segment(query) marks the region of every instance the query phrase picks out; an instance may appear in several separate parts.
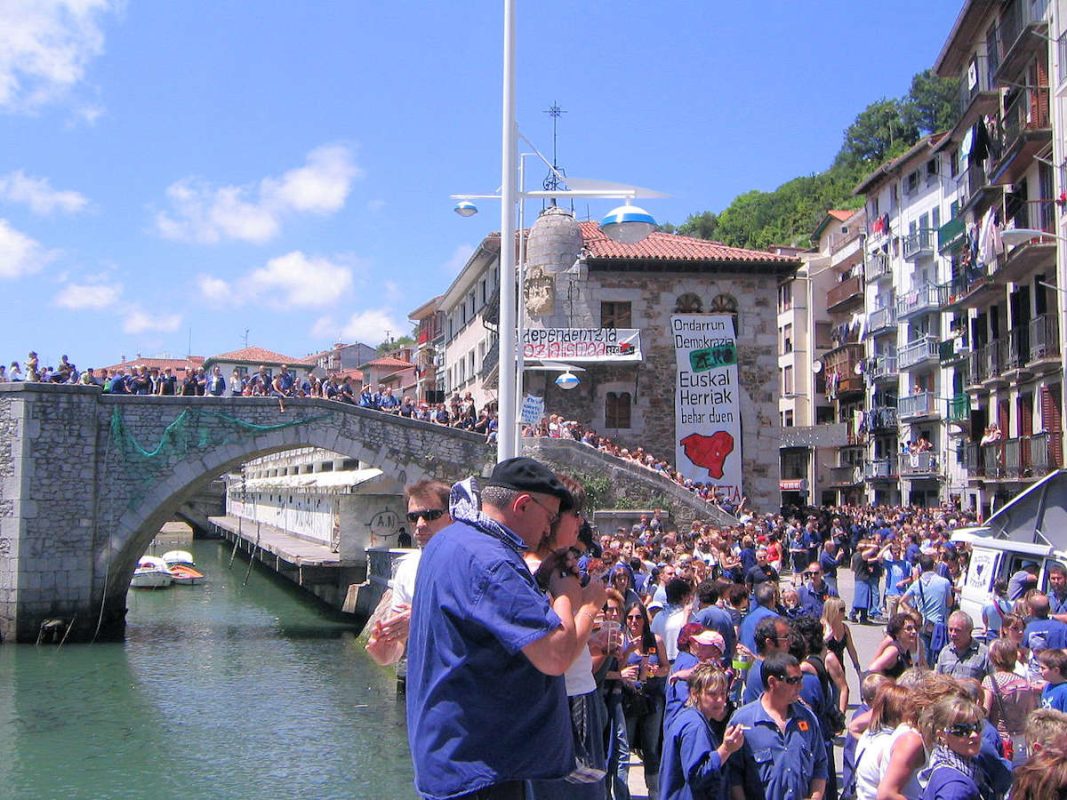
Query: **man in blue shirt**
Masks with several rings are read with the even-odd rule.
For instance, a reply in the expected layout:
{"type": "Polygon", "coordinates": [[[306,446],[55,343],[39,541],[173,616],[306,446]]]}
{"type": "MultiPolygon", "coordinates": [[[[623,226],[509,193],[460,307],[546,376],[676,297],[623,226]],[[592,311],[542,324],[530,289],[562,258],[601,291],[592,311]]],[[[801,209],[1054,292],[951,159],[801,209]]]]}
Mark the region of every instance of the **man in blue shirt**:
{"type": "Polygon", "coordinates": [[[919,557],[920,576],[908,587],[901,601],[904,606],[919,611],[923,618],[923,626],[920,633],[924,646],[928,665],[936,663],[941,650],[947,642],[947,625],[948,609],[952,591],[952,583],[934,572],[934,563],[931,556],[924,554],[919,557]]]}
{"type": "Polygon", "coordinates": [[[455,522],[433,537],[425,549],[417,574],[409,637],[407,691],[407,725],[418,793],[428,800],[456,800],[469,797],[520,800],[525,779],[564,777],[574,769],[573,735],[562,674],[579,652],[574,620],[580,615],[597,616],[605,590],[600,580],[569,593],[558,570],[552,569],[548,584],[554,599],[551,604],[524,562],[522,552],[540,544],[562,512],[572,507],[571,495],[547,467],[529,458],[517,458],[498,463],[481,494],[480,508],[452,509],[455,522]]]}
{"type": "Polygon", "coordinates": [[[805,574],[809,581],[797,589],[801,608],[804,614],[812,616],[817,619],[821,618],[824,604],[828,597],[838,597],[838,592],[830,586],[823,576],[822,566],[817,562],[810,564],[805,574]]]}
{"type": "Polygon", "coordinates": [[[776,617],[781,616],[773,610],[776,606],[777,592],[776,585],[768,581],[757,585],[752,592],[756,605],[743,619],[738,629],[738,641],[752,652],[756,652],[756,644],[754,635],[757,624],[766,617],[776,617]]]}
{"type": "Polygon", "coordinates": [[[776,654],[763,661],[764,692],[760,699],[739,709],[731,719],[731,724],[741,726],[744,731],[745,743],[727,763],[731,800],[766,797],[787,800],[822,800],[828,774],[826,750],[819,724],[811,711],[799,702],[802,674],[798,660],[789,654],[776,654]]]}
{"type": "Polygon", "coordinates": [[[699,585],[697,591],[700,609],[692,614],[691,621],[699,623],[705,628],[715,631],[723,637],[724,643],[723,657],[726,662],[730,662],[733,658],[737,640],[736,630],[733,625],[731,615],[725,610],[717,605],[720,595],[720,590],[715,581],[707,580],[699,585]]]}
{"type": "Polygon", "coordinates": [[[1062,622],[1067,623],[1067,567],[1057,562],[1049,562],[1046,570],[1048,583],[1048,598],[1050,605],[1050,616],[1062,622]]]}
{"type": "Polygon", "coordinates": [[[1029,666],[1031,679],[1036,679],[1039,669],[1038,656],[1045,649],[1059,650],[1067,646],[1067,624],[1051,617],[1049,598],[1042,593],[1036,592],[1029,597],[1028,604],[1033,615],[1024,630],[1022,645],[1030,650],[1030,662],[1029,666]]]}

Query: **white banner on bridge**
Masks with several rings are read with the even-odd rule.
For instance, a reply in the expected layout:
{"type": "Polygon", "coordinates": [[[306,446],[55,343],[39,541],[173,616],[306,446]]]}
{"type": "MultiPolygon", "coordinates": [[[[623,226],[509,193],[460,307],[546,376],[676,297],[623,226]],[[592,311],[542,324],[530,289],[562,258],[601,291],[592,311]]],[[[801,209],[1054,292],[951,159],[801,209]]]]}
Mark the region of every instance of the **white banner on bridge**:
{"type": "Polygon", "coordinates": [[[721,497],[737,504],[742,498],[742,463],[739,391],[736,342],[732,317],[725,315],[673,315],[671,319],[671,331],[676,353],[676,469],[685,477],[697,482],[713,486],[721,497]]]}
{"type": "Polygon", "coordinates": [[[589,328],[524,328],[522,344],[524,360],[554,360],[580,363],[591,362],[638,362],[642,360],[639,329],[589,328]]]}

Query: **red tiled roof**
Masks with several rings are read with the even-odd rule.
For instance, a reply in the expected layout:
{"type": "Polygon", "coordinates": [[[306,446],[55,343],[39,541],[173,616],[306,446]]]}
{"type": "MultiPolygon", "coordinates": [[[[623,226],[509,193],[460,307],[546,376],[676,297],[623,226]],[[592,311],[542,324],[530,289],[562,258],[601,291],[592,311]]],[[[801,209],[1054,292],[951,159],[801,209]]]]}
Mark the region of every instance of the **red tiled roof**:
{"type": "Polygon", "coordinates": [[[640,242],[631,244],[616,242],[600,231],[596,222],[579,222],[582,237],[592,259],[647,261],[663,261],[731,263],[764,263],[784,266],[796,263],[796,259],[764,252],[728,246],[718,242],[658,232],[654,232],[640,242]]]}
{"type": "Polygon", "coordinates": [[[344,369],[335,373],[338,378],[342,380],[346,377],[350,378],[355,381],[362,381],[364,377],[363,372],[357,369],[344,369]]]}
{"type": "Polygon", "coordinates": [[[842,222],[846,221],[857,212],[854,210],[840,210],[831,209],[827,213],[842,222]]]}
{"type": "Polygon", "coordinates": [[[257,347],[249,347],[237,351],[211,356],[207,360],[211,362],[235,362],[296,365],[316,365],[316,358],[307,359],[295,358],[257,347]]]}
{"type": "Polygon", "coordinates": [[[365,363],[363,366],[376,366],[385,367],[408,368],[413,368],[415,365],[405,360],[393,357],[382,357],[365,363]]]}
{"type": "Polygon", "coordinates": [[[143,358],[127,359],[121,362],[99,368],[104,370],[113,371],[121,368],[126,370],[143,365],[150,369],[157,368],[162,371],[166,368],[170,368],[175,371],[183,371],[190,367],[195,369],[203,365],[204,358],[200,356],[191,356],[187,358],[174,359],[160,358],[143,358]]]}

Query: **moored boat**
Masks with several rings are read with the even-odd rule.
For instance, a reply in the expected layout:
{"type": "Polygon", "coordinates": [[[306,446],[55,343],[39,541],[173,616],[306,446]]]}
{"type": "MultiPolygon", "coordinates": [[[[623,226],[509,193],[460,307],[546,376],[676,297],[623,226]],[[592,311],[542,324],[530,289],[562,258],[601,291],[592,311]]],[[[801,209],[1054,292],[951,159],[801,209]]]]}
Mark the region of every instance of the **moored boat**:
{"type": "Polygon", "coordinates": [[[163,559],[146,555],[141,557],[131,580],[131,588],[148,588],[152,589],[170,587],[174,579],[163,559]]]}
{"type": "Polygon", "coordinates": [[[176,565],[183,565],[191,567],[195,567],[195,563],[190,552],[182,550],[172,550],[163,554],[162,558],[168,567],[172,567],[176,565]]]}
{"type": "Polygon", "coordinates": [[[169,571],[173,579],[174,583],[181,585],[196,585],[204,582],[205,578],[203,573],[191,566],[184,564],[176,564],[169,567],[169,571]]]}

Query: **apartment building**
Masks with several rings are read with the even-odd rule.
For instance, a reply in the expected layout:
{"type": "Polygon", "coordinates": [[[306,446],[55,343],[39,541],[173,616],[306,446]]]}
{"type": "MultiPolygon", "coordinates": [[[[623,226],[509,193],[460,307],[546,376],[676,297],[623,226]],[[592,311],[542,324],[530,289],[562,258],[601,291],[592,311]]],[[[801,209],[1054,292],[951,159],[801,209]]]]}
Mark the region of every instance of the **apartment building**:
{"type": "Polygon", "coordinates": [[[965,2],[934,66],[937,75],[960,78],[960,120],[938,145],[957,190],[947,220],[939,231],[938,246],[948,267],[940,306],[953,348],[943,345],[942,360],[946,365],[946,421],[958,438],[968,504],[986,510],[1002,504],[1049,470],[1062,466],[1063,371],[1061,328],[1065,284],[1057,279],[1057,258],[1064,258],[1055,236],[1063,231],[1056,182],[1063,190],[1062,145],[1062,107],[1067,66],[1062,39],[1064,3],[1045,0],[965,2]],[[1031,230],[1033,235],[1012,233],[1013,229],[1031,230]]]}

